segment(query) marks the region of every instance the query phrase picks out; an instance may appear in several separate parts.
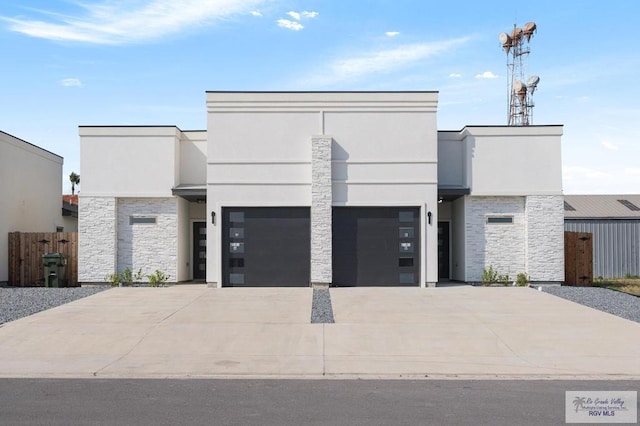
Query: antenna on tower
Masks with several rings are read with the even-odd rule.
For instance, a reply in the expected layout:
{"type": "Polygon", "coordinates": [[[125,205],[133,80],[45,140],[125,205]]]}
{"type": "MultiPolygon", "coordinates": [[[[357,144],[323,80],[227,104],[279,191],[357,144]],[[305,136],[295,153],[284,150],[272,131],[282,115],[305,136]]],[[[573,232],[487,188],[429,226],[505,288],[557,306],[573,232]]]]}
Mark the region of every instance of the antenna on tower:
{"type": "Polygon", "coordinates": [[[504,32],[499,35],[499,41],[507,55],[507,71],[508,77],[507,81],[508,91],[508,125],[513,126],[527,126],[532,124],[532,110],[534,106],[532,97],[540,80],[538,76],[528,76],[528,56],[530,52],[529,43],[537,29],[535,22],[528,22],[521,29],[514,24],[514,27],[510,34],[504,32]]]}

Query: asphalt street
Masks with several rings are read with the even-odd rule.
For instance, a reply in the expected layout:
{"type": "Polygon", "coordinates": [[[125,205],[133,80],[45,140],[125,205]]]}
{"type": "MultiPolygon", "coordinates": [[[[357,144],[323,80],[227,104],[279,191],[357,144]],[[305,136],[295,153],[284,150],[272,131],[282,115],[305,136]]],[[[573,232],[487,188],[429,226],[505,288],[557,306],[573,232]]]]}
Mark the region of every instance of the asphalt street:
{"type": "Polygon", "coordinates": [[[0,424],[5,425],[365,425],[565,425],[565,390],[640,390],[640,381],[492,380],[296,380],[126,379],[0,379],[0,424]]]}

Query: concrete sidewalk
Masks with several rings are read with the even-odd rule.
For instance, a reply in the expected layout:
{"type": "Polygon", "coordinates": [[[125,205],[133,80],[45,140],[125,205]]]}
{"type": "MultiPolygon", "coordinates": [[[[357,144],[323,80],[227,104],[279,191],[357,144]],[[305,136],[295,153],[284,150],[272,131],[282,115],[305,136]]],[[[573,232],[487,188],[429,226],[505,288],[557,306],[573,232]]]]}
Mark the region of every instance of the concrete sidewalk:
{"type": "Polygon", "coordinates": [[[330,290],[336,324],[310,324],[312,290],[308,288],[283,288],[211,289],[203,285],[180,285],[166,288],[116,288],[0,326],[0,377],[342,377],[407,377],[630,378],[640,379],[640,324],[623,319],[527,288],[490,288],[465,286],[444,288],[336,288],[330,290]]]}

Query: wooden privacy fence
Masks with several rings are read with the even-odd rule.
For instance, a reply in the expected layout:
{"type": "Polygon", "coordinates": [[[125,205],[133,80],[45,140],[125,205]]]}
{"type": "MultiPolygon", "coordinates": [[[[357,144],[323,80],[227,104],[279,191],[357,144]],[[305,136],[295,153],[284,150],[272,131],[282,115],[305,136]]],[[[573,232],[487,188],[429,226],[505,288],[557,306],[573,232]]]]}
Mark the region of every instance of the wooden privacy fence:
{"type": "Polygon", "coordinates": [[[68,286],[78,286],[77,273],[77,233],[66,232],[58,233],[30,233],[14,232],[9,234],[9,265],[8,284],[12,286],[28,287],[33,286],[44,286],[44,272],[42,256],[46,253],[63,253],[67,260],[66,271],[68,286]]]}
{"type": "Polygon", "coordinates": [[[565,260],[565,285],[591,286],[593,283],[593,239],[591,233],[579,232],[565,232],[564,236],[565,260]]]}

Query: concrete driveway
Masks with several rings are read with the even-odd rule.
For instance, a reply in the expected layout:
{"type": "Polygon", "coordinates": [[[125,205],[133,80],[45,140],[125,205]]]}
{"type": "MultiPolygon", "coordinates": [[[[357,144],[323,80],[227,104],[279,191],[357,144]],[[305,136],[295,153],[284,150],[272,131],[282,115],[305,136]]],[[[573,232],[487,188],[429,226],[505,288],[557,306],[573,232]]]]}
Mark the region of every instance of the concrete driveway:
{"type": "Polygon", "coordinates": [[[116,288],[0,326],[0,377],[209,377],[232,376],[255,377],[402,377],[627,378],[640,379],[640,324],[573,303],[529,288],[491,288],[466,286],[442,288],[342,288],[330,289],[336,324],[311,324],[312,289],[305,288],[210,289],[203,285],[181,285],[165,288],[116,288]]]}

